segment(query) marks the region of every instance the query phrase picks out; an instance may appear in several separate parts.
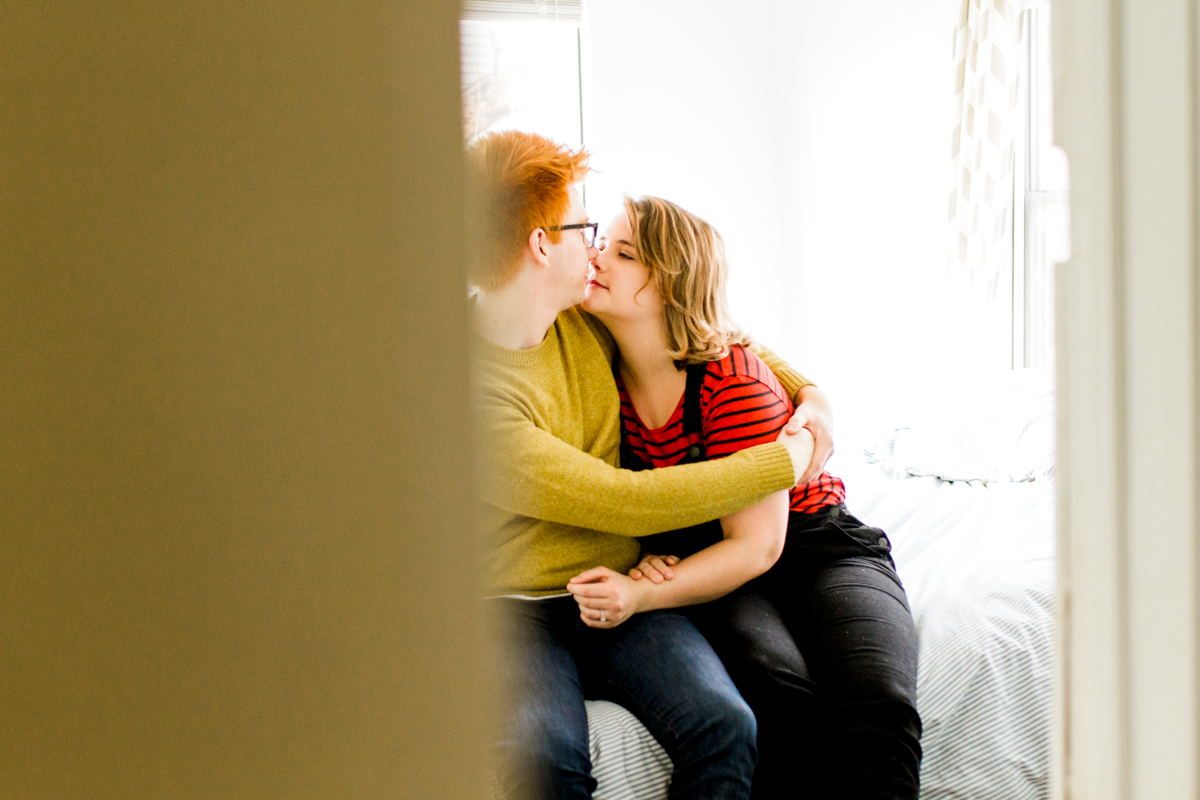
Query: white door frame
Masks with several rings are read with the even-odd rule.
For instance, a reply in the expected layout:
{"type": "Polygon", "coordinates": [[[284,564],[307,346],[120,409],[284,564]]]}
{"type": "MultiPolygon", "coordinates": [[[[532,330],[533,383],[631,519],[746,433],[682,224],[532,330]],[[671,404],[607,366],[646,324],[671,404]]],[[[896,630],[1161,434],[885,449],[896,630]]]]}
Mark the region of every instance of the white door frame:
{"type": "Polygon", "coordinates": [[[1197,21],[1196,0],[1054,0],[1056,136],[1071,160],[1072,261],[1057,268],[1057,301],[1059,554],[1057,708],[1054,797],[1075,800],[1198,797],[1198,665],[1197,430],[1198,405],[1197,332],[1197,21]]]}

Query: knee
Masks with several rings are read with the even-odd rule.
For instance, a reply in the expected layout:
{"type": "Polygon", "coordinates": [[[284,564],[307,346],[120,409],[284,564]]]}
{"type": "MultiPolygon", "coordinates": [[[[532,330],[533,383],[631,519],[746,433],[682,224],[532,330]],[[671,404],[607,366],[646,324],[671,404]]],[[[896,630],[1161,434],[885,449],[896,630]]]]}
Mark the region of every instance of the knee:
{"type": "Polygon", "coordinates": [[[916,691],[915,680],[906,674],[878,674],[860,684],[858,691],[860,701],[877,707],[899,711],[909,710],[916,711],[916,691]]]}
{"type": "Polygon", "coordinates": [[[739,696],[735,696],[732,701],[725,706],[724,714],[721,719],[722,725],[735,732],[737,736],[751,742],[755,741],[757,736],[757,721],[753,712],[744,699],[739,696]]]}
{"type": "Polygon", "coordinates": [[[524,748],[527,760],[536,765],[537,772],[555,783],[575,780],[578,775],[590,775],[591,767],[589,746],[586,727],[581,731],[575,730],[573,726],[549,724],[542,725],[525,737],[524,748]]]}
{"type": "Polygon", "coordinates": [[[915,687],[910,687],[903,681],[881,679],[858,685],[852,694],[844,695],[835,702],[834,716],[842,720],[842,727],[891,737],[916,741],[921,737],[922,727],[916,704],[915,687]]]}
{"type": "Polygon", "coordinates": [[[729,692],[713,692],[696,705],[697,718],[703,722],[699,729],[721,746],[731,748],[755,747],[758,729],[756,718],[748,703],[731,687],[729,692]]]}

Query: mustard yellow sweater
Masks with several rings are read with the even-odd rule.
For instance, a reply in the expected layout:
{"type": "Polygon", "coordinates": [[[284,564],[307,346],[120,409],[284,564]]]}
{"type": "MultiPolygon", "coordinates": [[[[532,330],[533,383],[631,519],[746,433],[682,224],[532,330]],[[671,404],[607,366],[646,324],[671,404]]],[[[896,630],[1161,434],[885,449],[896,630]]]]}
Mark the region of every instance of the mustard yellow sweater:
{"type": "MultiPolygon", "coordinates": [[[[639,554],[638,536],[685,527],[730,514],[794,483],[793,466],[785,447],[776,443],[761,445],[718,460],[639,472],[618,469],[620,437],[619,400],[611,366],[616,346],[602,323],[579,309],[563,311],[540,344],[527,350],[511,351],[474,336],[473,363],[476,409],[481,425],[480,482],[488,536],[490,593],[541,596],[563,593],[570,578],[600,564],[622,573],[636,565],[639,554]]],[[[757,348],[792,397],[807,381],[766,349],[757,348]]]]}

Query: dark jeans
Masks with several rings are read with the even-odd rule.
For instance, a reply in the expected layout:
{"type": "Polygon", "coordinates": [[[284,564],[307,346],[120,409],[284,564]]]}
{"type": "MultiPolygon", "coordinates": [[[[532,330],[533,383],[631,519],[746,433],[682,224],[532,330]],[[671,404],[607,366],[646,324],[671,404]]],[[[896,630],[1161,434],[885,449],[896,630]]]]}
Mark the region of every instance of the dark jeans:
{"type": "Polygon", "coordinates": [[[500,672],[509,685],[512,706],[505,721],[496,759],[500,786],[510,800],[550,798],[591,798],[596,783],[591,775],[585,698],[611,700],[629,709],[662,745],[675,765],[669,798],[704,800],[749,797],[756,757],[754,717],[708,642],[684,615],[668,611],[637,614],[613,630],[594,630],[583,625],[573,597],[535,601],[496,599],[485,601],[502,614],[504,629],[500,672]]]}
{"type": "MultiPolygon", "coordinates": [[[[881,529],[865,526],[842,507],[809,514],[792,514],[784,554],[768,573],[722,599],[686,610],[712,644],[758,719],[759,761],[752,792],[755,800],[786,798],[918,798],[921,722],[916,709],[917,637],[907,599],[890,557],[890,543],[881,529]]],[[[659,552],[671,542],[649,542],[646,546],[659,552]]]]}

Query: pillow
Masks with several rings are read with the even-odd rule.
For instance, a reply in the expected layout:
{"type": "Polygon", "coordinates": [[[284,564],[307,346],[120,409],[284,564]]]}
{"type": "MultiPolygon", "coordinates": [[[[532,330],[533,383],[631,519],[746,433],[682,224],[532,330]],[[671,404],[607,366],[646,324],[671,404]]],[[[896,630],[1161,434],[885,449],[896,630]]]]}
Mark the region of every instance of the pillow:
{"type": "Polygon", "coordinates": [[[948,481],[1015,482],[1053,479],[1055,452],[1055,401],[1053,372],[1040,370],[1015,370],[967,378],[931,399],[928,411],[908,425],[896,428],[878,444],[864,450],[868,460],[907,475],[936,477],[948,481]]]}

